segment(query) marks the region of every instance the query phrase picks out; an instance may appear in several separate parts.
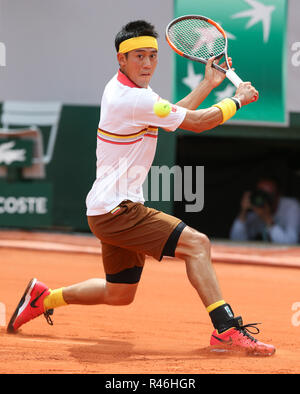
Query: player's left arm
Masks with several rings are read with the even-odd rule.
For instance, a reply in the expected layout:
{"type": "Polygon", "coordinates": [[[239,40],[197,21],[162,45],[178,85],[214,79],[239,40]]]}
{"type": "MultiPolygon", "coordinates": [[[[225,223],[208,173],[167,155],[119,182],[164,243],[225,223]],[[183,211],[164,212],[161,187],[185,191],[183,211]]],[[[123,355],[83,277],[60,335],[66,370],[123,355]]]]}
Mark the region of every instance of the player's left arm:
{"type": "MultiPolygon", "coordinates": [[[[212,63],[214,62],[218,64],[219,62],[217,59],[216,61],[214,56],[207,61],[205,69],[205,77],[194,90],[181,100],[175,104],[190,110],[196,110],[211,92],[215,88],[221,84],[226,77],[226,75],[212,67],[212,63]]],[[[228,58],[230,66],[232,65],[232,58],[228,58]]],[[[226,67],[225,62],[220,66],[226,67]]]]}

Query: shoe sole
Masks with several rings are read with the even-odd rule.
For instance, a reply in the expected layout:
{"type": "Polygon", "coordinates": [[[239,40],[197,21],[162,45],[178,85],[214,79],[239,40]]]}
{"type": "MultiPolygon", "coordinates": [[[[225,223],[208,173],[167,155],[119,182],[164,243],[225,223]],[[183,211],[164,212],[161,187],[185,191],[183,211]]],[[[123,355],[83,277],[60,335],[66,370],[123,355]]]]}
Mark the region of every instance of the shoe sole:
{"type": "Polygon", "coordinates": [[[273,351],[265,352],[266,353],[255,351],[255,349],[249,350],[249,349],[236,346],[230,347],[232,348],[226,347],[228,348],[217,346],[219,345],[211,345],[211,347],[210,351],[213,352],[226,353],[224,352],[235,354],[243,354],[247,356],[265,357],[269,357],[275,354],[276,349],[275,348],[273,351]]]}
{"type": "Polygon", "coordinates": [[[18,329],[14,329],[13,325],[17,317],[22,306],[26,307],[30,299],[31,292],[37,281],[38,280],[34,278],[33,277],[27,286],[25,291],[22,297],[19,302],[17,307],[10,320],[7,327],[7,332],[10,333],[16,333],[18,329]],[[28,297],[28,301],[26,300],[28,297]]]}

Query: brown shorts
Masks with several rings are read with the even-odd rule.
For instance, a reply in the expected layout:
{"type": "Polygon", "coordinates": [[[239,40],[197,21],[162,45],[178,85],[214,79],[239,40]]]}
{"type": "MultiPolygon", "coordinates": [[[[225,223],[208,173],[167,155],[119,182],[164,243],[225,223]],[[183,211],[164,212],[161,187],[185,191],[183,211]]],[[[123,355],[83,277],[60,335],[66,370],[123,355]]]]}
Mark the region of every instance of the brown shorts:
{"type": "Polygon", "coordinates": [[[139,280],[145,261],[145,255],[151,256],[160,261],[164,255],[174,256],[174,254],[178,239],[185,225],[180,219],[157,210],[147,207],[140,203],[136,203],[129,201],[123,201],[120,205],[107,214],[95,216],[88,216],[88,223],[92,232],[102,242],[102,257],[107,280],[111,282],[124,283],[135,283],[139,280]]]}

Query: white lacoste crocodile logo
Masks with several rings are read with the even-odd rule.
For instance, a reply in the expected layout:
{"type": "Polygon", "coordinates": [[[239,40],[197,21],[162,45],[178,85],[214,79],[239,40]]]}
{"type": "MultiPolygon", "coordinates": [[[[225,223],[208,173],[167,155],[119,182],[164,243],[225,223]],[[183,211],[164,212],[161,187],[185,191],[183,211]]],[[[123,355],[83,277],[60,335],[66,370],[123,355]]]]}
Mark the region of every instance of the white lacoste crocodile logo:
{"type": "Polygon", "coordinates": [[[17,161],[21,162],[26,160],[26,150],[24,149],[13,149],[16,143],[17,142],[13,141],[9,142],[0,144],[0,166],[3,162],[5,165],[9,165],[14,162],[17,161]]]}

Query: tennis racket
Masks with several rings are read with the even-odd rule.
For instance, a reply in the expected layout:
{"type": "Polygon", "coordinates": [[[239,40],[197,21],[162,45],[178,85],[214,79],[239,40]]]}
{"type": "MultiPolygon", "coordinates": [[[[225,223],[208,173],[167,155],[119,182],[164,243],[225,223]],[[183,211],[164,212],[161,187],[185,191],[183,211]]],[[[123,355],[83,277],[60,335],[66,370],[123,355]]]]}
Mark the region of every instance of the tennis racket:
{"type": "MultiPolygon", "coordinates": [[[[232,69],[229,64],[227,51],[228,45],[227,35],[221,26],[211,19],[198,15],[186,15],[175,19],[169,23],[166,29],[166,39],[171,48],[178,54],[191,60],[206,64],[208,59],[214,56],[218,59],[220,59],[224,56],[227,69],[224,68],[217,64],[213,63],[214,68],[226,74],[226,77],[237,87],[243,82],[239,76],[232,69]]],[[[257,97],[255,97],[253,101],[256,101],[257,97]]]]}

